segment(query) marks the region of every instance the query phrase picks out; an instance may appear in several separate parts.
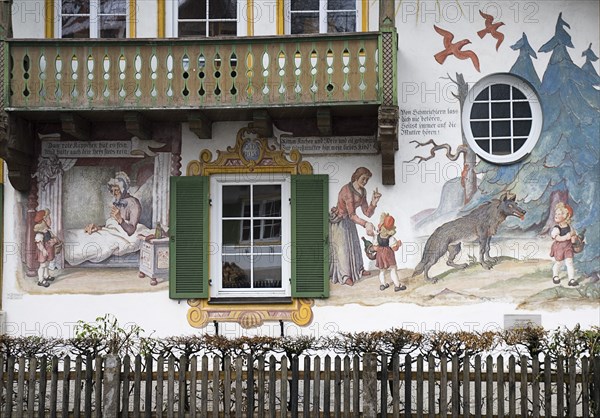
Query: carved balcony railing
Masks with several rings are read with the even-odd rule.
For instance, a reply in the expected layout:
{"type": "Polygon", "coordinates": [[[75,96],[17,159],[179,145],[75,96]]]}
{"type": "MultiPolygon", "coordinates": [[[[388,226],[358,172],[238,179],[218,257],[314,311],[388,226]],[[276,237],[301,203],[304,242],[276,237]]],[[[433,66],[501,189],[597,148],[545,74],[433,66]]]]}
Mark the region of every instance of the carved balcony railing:
{"type": "Polygon", "coordinates": [[[105,110],[119,108],[150,110],[154,109],[243,108],[352,104],[381,104],[379,49],[381,33],[353,33],[351,34],[280,37],[178,39],[61,40],[12,40],[8,42],[10,58],[10,90],[7,99],[9,111],[34,111],[105,110]]]}

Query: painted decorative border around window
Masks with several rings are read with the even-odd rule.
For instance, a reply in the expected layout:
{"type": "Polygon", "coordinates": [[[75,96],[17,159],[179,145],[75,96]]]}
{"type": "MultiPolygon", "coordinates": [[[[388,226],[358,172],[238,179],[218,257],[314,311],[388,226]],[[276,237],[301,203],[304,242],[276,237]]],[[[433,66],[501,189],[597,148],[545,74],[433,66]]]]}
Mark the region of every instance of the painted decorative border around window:
{"type": "Polygon", "coordinates": [[[462,117],[462,125],[465,137],[469,145],[479,157],[490,162],[500,164],[507,164],[516,162],[527,156],[535,146],[540,136],[543,123],[543,118],[541,104],[539,97],[532,85],[522,78],[512,74],[499,73],[484,77],[471,88],[463,106],[462,117]]]}
{"type": "MultiPolygon", "coordinates": [[[[272,173],[301,174],[308,175],[313,173],[313,167],[309,162],[303,161],[300,152],[294,149],[288,153],[268,143],[268,139],[260,137],[252,128],[241,128],[237,135],[236,144],[223,151],[217,151],[217,155],[214,159],[211,151],[206,149],[200,152],[199,160],[192,160],[187,167],[187,176],[209,176],[213,174],[232,173],[272,173]],[[248,144],[252,144],[253,152],[249,152],[248,144]]],[[[187,321],[192,327],[203,328],[212,321],[225,322],[234,322],[245,328],[250,328],[262,325],[266,321],[291,321],[299,326],[307,326],[313,319],[312,307],[314,303],[312,299],[292,298],[292,304],[271,304],[265,305],[253,304],[212,305],[205,299],[188,299],[187,321]]]]}

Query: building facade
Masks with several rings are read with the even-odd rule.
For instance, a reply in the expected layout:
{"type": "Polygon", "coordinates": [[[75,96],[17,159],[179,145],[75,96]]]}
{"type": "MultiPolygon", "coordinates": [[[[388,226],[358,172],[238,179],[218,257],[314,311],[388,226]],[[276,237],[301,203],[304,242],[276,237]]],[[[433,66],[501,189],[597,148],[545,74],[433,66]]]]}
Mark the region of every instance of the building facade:
{"type": "Polygon", "coordinates": [[[600,324],[599,130],[598,2],[509,2],[326,0],[182,0],[66,0],[20,1],[2,2],[2,157],[5,161],[2,302],[6,333],[68,336],[77,320],[91,321],[106,313],[160,335],[202,332],[324,335],[333,332],[402,327],[417,331],[498,329],[515,321],[533,320],[547,327],[600,324]]]}

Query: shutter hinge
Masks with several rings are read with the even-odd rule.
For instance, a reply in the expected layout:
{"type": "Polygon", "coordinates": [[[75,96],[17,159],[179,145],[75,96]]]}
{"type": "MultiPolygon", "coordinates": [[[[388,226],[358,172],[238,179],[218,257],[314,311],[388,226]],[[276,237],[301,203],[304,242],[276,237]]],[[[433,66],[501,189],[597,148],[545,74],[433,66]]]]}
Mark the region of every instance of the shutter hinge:
{"type": "Polygon", "coordinates": [[[212,286],[212,279],[209,279],[208,282],[209,286],[212,286]]]}
{"type": "Polygon", "coordinates": [[[212,206],[212,200],[210,197],[208,202],[209,204],[209,206],[212,206]]]}

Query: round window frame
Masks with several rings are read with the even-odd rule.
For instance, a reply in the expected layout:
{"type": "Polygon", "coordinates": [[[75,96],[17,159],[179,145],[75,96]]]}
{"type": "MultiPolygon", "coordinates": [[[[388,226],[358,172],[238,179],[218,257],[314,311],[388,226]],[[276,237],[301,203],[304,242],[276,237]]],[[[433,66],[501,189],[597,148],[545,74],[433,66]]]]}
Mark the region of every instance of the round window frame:
{"type": "MultiPolygon", "coordinates": [[[[533,86],[528,81],[521,77],[510,73],[496,73],[485,76],[472,86],[463,105],[462,114],[462,125],[465,138],[468,144],[479,157],[489,162],[497,164],[509,164],[517,162],[529,155],[537,143],[541,134],[543,123],[543,115],[540,98],[533,86]],[[532,123],[530,132],[524,144],[514,153],[502,155],[494,155],[482,149],[476,142],[471,129],[471,120],[470,115],[475,98],[485,89],[495,84],[506,84],[518,89],[527,99],[531,109],[531,117],[532,123]]],[[[513,136],[510,141],[515,141],[513,136]]]]}

